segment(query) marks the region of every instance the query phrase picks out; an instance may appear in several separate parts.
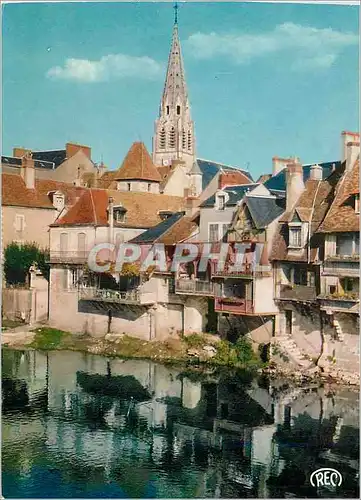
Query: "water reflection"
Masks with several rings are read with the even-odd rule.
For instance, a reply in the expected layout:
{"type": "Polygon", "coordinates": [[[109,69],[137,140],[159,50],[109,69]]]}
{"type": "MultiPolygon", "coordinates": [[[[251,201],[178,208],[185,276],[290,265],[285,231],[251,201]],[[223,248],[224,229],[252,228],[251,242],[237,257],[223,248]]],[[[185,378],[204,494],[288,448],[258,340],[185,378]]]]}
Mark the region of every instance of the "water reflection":
{"type": "Polygon", "coordinates": [[[48,354],[33,351],[23,352],[5,350],[3,354],[3,487],[5,498],[85,498],[226,497],[230,498],[341,497],[358,497],[359,418],[358,393],[345,389],[334,391],[324,387],[311,386],[300,389],[289,386],[281,381],[270,385],[264,377],[256,380],[245,374],[195,374],[150,362],[113,359],[79,353],[53,352],[48,354]],[[343,474],[344,482],[338,491],[316,490],[309,485],[309,475],[319,467],[335,467],[343,474]]]}

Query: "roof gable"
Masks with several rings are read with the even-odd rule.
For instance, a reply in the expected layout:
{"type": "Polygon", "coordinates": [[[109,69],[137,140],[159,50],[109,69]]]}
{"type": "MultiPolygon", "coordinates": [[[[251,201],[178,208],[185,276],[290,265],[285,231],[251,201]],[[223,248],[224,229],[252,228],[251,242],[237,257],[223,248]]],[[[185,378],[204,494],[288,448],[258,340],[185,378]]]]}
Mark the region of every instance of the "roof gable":
{"type": "Polygon", "coordinates": [[[162,180],[160,175],[157,169],[154,165],[150,156],[145,146],[142,142],[134,142],[126,156],[120,168],[114,177],[117,180],[141,180],[159,182],[162,180]]]}

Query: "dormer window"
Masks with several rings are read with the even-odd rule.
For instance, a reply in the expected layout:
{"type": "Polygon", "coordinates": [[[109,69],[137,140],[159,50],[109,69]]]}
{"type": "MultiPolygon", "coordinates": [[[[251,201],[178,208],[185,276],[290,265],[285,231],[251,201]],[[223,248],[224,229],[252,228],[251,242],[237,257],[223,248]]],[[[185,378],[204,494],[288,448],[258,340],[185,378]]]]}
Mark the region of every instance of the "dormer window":
{"type": "Polygon", "coordinates": [[[163,210],[165,211],[159,211],[158,214],[162,221],[167,219],[173,215],[175,213],[171,211],[163,210]]]}
{"type": "Polygon", "coordinates": [[[290,223],[289,226],[289,248],[301,248],[303,247],[302,236],[302,224],[300,223],[290,223]]]}
{"type": "Polygon", "coordinates": [[[50,198],[54,207],[59,211],[61,211],[64,209],[65,203],[65,194],[60,191],[52,191],[48,193],[48,195],[50,198]]]}
{"type": "Polygon", "coordinates": [[[221,192],[216,195],[216,206],[215,208],[219,210],[224,210],[226,206],[226,194],[221,192]]]}
{"type": "Polygon", "coordinates": [[[115,222],[120,223],[125,223],[126,213],[127,210],[122,206],[116,206],[113,208],[114,220],[115,222]]]}
{"type": "Polygon", "coordinates": [[[360,195],[359,193],[355,195],[355,213],[358,214],[360,213],[360,195]]]}

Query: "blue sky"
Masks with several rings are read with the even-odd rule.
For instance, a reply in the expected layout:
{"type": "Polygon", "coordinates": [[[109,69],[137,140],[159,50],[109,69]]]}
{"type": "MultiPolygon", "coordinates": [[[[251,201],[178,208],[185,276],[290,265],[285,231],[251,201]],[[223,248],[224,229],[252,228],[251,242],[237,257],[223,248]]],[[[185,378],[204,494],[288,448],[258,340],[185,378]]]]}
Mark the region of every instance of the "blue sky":
{"type": "MultiPolygon", "coordinates": [[[[242,167],[247,164],[254,177],[271,170],[271,156],[297,155],[305,163],[337,160],[340,156],[341,130],[358,130],[358,7],[327,5],[226,3],[211,4],[182,3],[179,9],[179,25],[188,89],[196,132],[198,156],[242,167]]],[[[94,162],[102,159],[111,169],[119,167],[133,141],[143,140],[150,151],[154,124],[158,111],[164,80],[173,23],[173,9],[170,3],[50,3],[46,4],[8,4],[3,7],[3,154],[11,154],[13,145],[35,149],[62,149],[68,140],[92,146],[94,162]]]]}

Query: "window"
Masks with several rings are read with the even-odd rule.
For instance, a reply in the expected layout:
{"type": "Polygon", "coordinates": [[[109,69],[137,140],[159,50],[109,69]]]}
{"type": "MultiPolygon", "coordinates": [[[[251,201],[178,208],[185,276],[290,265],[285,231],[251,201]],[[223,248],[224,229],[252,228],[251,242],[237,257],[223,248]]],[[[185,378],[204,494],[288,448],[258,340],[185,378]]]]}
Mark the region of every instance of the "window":
{"type": "Polygon", "coordinates": [[[289,247],[296,248],[301,248],[302,246],[301,233],[301,227],[295,226],[297,227],[290,227],[289,230],[289,247]]]}
{"type": "Polygon", "coordinates": [[[340,256],[350,256],[354,254],[352,253],[356,253],[356,246],[357,246],[358,249],[358,243],[356,244],[356,239],[352,233],[341,233],[336,236],[336,254],[340,256]]]}
{"type": "Polygon", "coordinates": [[[147,188],[149,193],[151,190],[151,183],[148,183],[147,188]]]}
{"type": "Polygon", "coordinates": [[[188,150],[191,151],[192,149],[192,136],[190,131],[188,131],[188,150]]]}
{"type": "Polygon", "coordinates": [[[78,252],[81,253],[85,253],[86,249],[86,234],[84,233],[78,233],[78,252]]]}
{"type": "Polygon", "coordinates": [[[360,196],[361,195],[357,194],[355,196],[355,213],[358,214],[360,213],[360,196]]]}
{"type": "Polygon", "coordinates": [[[218,195],[218,209],[220,210],[224,210],[225,208],[226,201],[225,196],[223,193],[222,195],[218,195]]]}
{"type": "Polygon", "coordinates": [[[307,284],[307,271],[306,269],[295,266],[294,271],[294,276],[293,280],[295,285],[302,285],[306,286],[307,284]]]}
{"type": "Polygon", "coordinates": [[[349,278],[344,278],[341,282],[342,288],[343,288],[345,292],[350,292],[354,291],[354,280],[353,280],[349,278]]]}
{"type": "Polygon", "coordinates": [[[222,229],[222,240],[223,242],[227,242],[228,236],[228,232],[230,225],[228,224],[223,224],[222,229]]]}
{"type": "Polygon", "coordinates": [[[170,110],[169,106],[166,106],[166,114],[169,115],[169,112],[170,110]]]}
{"type": "Polygon", "coordinates": [[[171,148],[175,148],[176,142],[175,130],[174,127],[172,127],[169,134],[169,147],[171,148]]]}
{"type": "Polygon", "coordinates": [[[120,223],[125,222],[126,210],[124,209],[115,209],[114,212],[114,218],[116,222],[120,223]]]}
{"type": "Polygon", "coordinates": [[[181,113],[181,108],[178,104],[177,106],[177,115],[180,115],[181,113]]]}
{"type": "Polygon", "coordinates": [[[186,133],[183,129],[182,134],[182,148],[185,149],[186,149],[186,133]]]}
{"type": "Polygon", "coordinates": [[[71,269],[70,270],[70,288],[76,288],[78,284],[78,270],[77,268],[73,268],[71,269]]]}
{"type": "Polygon", "coordinates": [[[18,215],[18,213],[15,217],[15,227],[16,231],[20,233],[24,231],[25,225],[25,216],[23,215],[18,215]]]}
{"type": "Polygon", "coordinates": [[[166,133],[164,128],[162,128],[160,132],[159,143],[160,150],[161,149],[165,149],[166,145],[166,133]]]}
{"type": "Polygon", "coordinates": [[[66,252],[68,248],[68,234],[66,233],[61,233],[60,236],[60,252],[66,252]]]}
{"type": "Polygon", "coordinates": [[[217,224],[210,224],[209,227],[209,242],[218,242],[219,240],[219,225],[217,224]]]}
{"type": "Polygon", "coordinates": [[[127,183],[127,190],[130,191],[131,191],[131,183],[127,183]]]}

